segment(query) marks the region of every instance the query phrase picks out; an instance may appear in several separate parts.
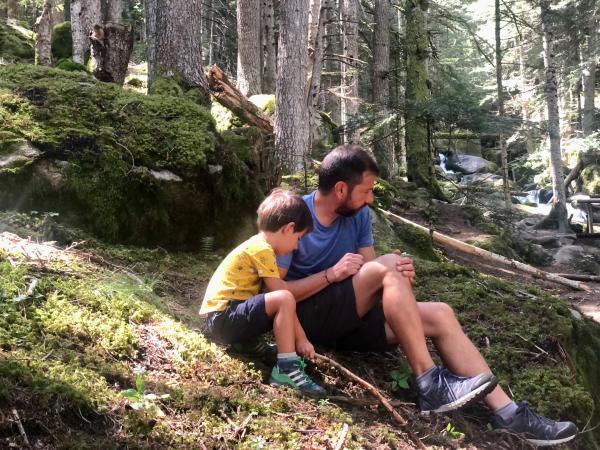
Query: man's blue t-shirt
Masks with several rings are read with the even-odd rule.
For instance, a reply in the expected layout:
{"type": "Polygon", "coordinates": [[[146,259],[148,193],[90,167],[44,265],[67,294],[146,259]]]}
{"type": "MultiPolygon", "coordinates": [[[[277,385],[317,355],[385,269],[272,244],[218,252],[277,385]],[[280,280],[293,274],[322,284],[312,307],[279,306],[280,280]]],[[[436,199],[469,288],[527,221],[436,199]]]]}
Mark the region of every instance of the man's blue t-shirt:
{"type": "Polygon", "coordinates": [[[356,215],[349,217],[339,216],[328,228],[319,223],[314,211],[314,201],[315,191],[303,197],[312,215],[314,226],[313,231],[299,239],[298,249],[288,255],[277,257],[277,266],[288,269],[286,280],[294,280],[303,278],[333,266],[347,253],[357,253],[359,248],[369,247],[373,245],[371,218],[368,206],[364,206],[356,215]]]}

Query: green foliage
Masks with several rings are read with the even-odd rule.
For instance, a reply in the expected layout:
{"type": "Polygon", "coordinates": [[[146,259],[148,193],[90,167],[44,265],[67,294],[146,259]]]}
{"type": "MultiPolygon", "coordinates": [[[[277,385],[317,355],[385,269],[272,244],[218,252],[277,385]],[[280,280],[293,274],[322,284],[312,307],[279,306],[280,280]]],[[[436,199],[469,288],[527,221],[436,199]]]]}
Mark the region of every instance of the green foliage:
{"type": "Polygon", "coordinates": [[[68,59],[72,57],[72,43],[71,24],[69,21],[65,21],[54,26],[52,33],[51,44],[52,56],[54,60],[68,59]]]}
{"type": "Polygon", "coordinates": [[[154,418],[157,417],[164,417],[165,415],[163,411],[158,404],[158,400],[163,400],[169,398],[170,394],[164,394],[158,395],[150,393],[146,393],[145,386],[145,373],[142,369],[136,372],[135,389],[127,389],[120,392],[120,394],[128,400],[130,407],[137,411],[140,410],[147,413],[154,418]]]}
{"type": "Polygon", "coordinates": [[[0,23],[0,60],[4,60],[5,63],[25,63],[29,62],[33,63],[34,57],[34,51],[32,39],[26,37],[20,32],[5,23],[0,23]]]}
{"type": "Polygon", "coordinates": [[[138,78],[130,78],[126,83],[126,84],[136,88],[140,88],[143,87],[143,81],[138,78]]]}
{"type": "Polygon", "coordinates": [[[450,439],[455,440],[460,440],[464,438],[465,434],[457,430],[454,425],[451,424],[453,423],[448,423],[445,429],[445,433],[450,439]]]}
{"type": "Polygon", "coordinates": [[[136,64],[140,64],[147,61],[147,42],[135,42],[133,48],[131,56],[131,61],[136,64]]]}
{"type": "Polygon", "coordinates": [[[402,362],[397,369],[393,370],[390,374],[392,380],[390,384],[390,389],[393,391],[403,390],[409,389],[409,381],[413,374],[411,369],[407,362],[402,362]]]}
{"type": "Polygon", "coordinates": [[[57,69],[63,70],[71,72],[77,71],[84,72],[88,72],[88,71],[85,65],[81,64],[75,62],[70,59],[59,59],[55,65],[57,69]]]}

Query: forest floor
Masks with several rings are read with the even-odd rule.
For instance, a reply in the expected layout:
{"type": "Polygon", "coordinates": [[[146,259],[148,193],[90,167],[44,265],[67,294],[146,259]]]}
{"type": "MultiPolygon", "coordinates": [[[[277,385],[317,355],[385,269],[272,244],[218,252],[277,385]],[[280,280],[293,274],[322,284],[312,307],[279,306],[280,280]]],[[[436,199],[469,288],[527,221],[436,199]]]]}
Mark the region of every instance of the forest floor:
{"type": "MultiPolygon", "coordinates": [[[[453,248],[437,245],[444,255],[452,261],[463,266],[474,268],[482,273],[495,276],[508,281],[528,285],[532,284],[550,294],[558,296],[568,301],[581,312],[600,323],[600,282],[584,282],[590,287],[592,291],[579,291],[563,285],[539,278],[533,278],[530,274],[508,267],[504,267],[495,262],[487,261],[479,257],[462,252],[453,248]]],[[[464,242],[481,243],[491,239],[493,235],[487,234],[477,227],[469,223],[469,219],[460,205],[439,203],[435,230],[439,232],[464,242]]],[[[576,274],[580,270],[576,261],[566,261],[559,266],[537,267],[551,273],[567,273],[576,274]]],[[[573,244],[592,250],[600,249],[600,238],[578,238],[573,244]]],[[[397,212],[406,218],[422,225],[427,226],[418,210],[401,210],[397,212]]],[[[513,207],[513,213],[520,220],[526,217],[540,218],[532,208],[525,208],[513,207]]],[[[559,248],[549,249],[552,254],[557,252],[559,248]]]]}
{"type": "MultiPolygon", "coordinates": [[[[430,449],[526,449],[533,448],[518,438],[488,430],[489,412],[479,404],[455,414],[419,416],[410,372],[400,350],[382,354],[326,353],[380,389],[409,424],[401,428],[365,390],[329,366],[309,364],[309,372],[328,388],[328,400],[308,400],[288,390],[272,388],[265,384],[272,362],[229,353],[225,348],[207,342],[202,335],[202,323],[197,314],[207,281],[224,253],[188,254],[105,244],[92,239],[68,247],[42,243],[37,233],[49,225],[39,218],[9,212],[0,222],[13,235],[0,232],[0,300],[5,307],[0,317],[0,448],[23,448],[26,437],[34,448],[139,448],[264,449],[268,448],[311,449],[417,449],[416,435],[430,449]],[[123,394],[133,387],[135,402],[123,394]]],[[[507,322],[507,327],[545,351],[535,356],[535,364],[563,365],[545,328],[556,334],[568,311],[546,318],[543,313],[524,328],[518,329],[542,303],[559,312],[562,306],[534,289],[524,291],[445,263],[435,264],[419,261],[418,297],[444,301],[451,296],[477,342],[502,360],[502,348],[509,349],[507,364],[524,367],[513,347],[531,359],[528,344],[506,343],[497,321],[484,318],[477,299],[494,309],[500,306],[518,317],[518,322],[507,322]]],[[[571,379],[553,378],[548,365],[538,369],[554,383],[546,404],[549,411],[586,405],[590,398],[571,379]]],[[[441,231],[466,240],[485,239],[487,235],[466,224],[459,212],[450,205],[441,207],[441,231]]],[[[527,285],[541,284],[516,273],[509,273],[448,253],[461,265],[473,265],[479,271],[527,285]]],[[[529,398],[540,408],[543,404],[519,373],[505,379],[520,398],[529,398]]],[[[562,295],[560,287],[540,285],[562,295]]]]}

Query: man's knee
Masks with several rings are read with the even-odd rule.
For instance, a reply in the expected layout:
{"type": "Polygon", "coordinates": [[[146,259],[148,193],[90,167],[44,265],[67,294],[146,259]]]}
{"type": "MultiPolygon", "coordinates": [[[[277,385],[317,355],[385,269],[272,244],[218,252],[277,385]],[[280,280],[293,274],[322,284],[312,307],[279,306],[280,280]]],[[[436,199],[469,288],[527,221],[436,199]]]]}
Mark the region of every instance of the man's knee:
{"type": "Polygon", "coordinates": [[[457,323],[457,320],[454,311],[451,306],[445,303],[438,302],[440,303],[430,303],[431,307],[428,312],[428,319],[431,323],[440,327],[444,327],[453,324],[457,323]]]}

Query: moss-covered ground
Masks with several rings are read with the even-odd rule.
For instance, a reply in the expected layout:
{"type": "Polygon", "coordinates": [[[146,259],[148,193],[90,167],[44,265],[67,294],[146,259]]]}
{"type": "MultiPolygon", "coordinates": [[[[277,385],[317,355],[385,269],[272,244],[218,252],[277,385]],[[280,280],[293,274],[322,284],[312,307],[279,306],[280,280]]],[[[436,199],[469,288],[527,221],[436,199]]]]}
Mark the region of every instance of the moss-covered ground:
{"type": "Polygon", "coordinates": [[[8,25],[3,21],[0,25],[0,60],[3,64],[12,63],[33,63],[34,57],[33,39],[32,39],[31,35],[26,35],[18,29],[19,28],[8,25]]]}
{"type": "MultiPolygon", "coordinates": [[[[325,448],[333,447],[345,422],[350,426],[344,448],[413,448],[412,440],[381,409],[374,406],[365,392],[332,369],[311,367],[311,372],[334,396],[328,401],[306,400],[289,391],[270,388],[263,383],[271,367],[269,362],[233,355],[204,339],[196,313],[204,285],[222,256],[213,252],[179,253],[112,245],[90,238],[87,243],[68,251],[55,251],[56,257],[27,258],[4,245],[0,253],[0,441],[4,446],[24,444],[12,411],[16,409],[29,439],[43,448],[325,448]],[[137,389],[139,394],[133,400],[122,392],[128,389],[137,389]],[[352,398],[367,406],[349,405],[352,398]]],[[[416,296],[421,300],[450,302],[470,336],[481,349],[503,384],[518,399],[527,399],[544,414],[575,420],[582,429],[594,411],[593,386],[597,381],[599,330],[587,321],[574,319],[565,303],[532,287],[519,286],[446,262],[436,252],[417,258],[416,296]]],[[[517,439],[491,432],[486,427],[487,413],[479,406],[462,413],[425,419],[416,414],[413,390],[406,390],[401,378],[412,382],[401,352],[383,354],[332,354],[335,358],[400,402],[399,410],[426,445],[451,448],[528,448],[517,439]],[[467,435],[460,440],[446,430],[448,424],[467,435]]],[[[4,229],[42,241],[50,231],[39,215],[4,213],[0,218],[4,229]]],[[[381,216],[375,223],[379,253],[408,244],[381,216]]],[[[588,433],[569,448],[598,449],[595,433],[588,433]]]]}

